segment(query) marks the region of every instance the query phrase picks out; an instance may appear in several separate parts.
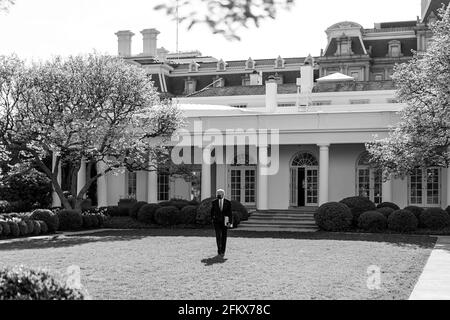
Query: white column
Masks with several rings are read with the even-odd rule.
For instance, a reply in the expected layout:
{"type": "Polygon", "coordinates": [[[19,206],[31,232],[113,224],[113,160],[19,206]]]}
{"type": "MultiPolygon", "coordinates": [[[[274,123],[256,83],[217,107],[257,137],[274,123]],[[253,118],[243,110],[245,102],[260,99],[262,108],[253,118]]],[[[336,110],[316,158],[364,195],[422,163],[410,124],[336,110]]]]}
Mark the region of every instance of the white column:
{"type": "MultiPolygon", "coordinates": [[[[97,197],[98,207],[104,207],[108,206],[107,191],[107,184],[106,175],[102,175],[97,181],[97,197]]],[[[105,171],[106,170],[106,166],[103,162],[99,162],[98,164],[97,162],[97,173],[100,173],[105,171]]]]}
{"type": "Polygon", "coordinates": [[[258,165],[258,176],[257,209],[260,210],[269,210],[268,191],[268,175],[265,169],[265,164],[267,163],[268,153],[268,146],[259,146],[258,157],[259,158],[258,165]]]}
{"type": "Polygon", "coordinates": [[[330,144],[322,144],[317,146],[321,147],[320,148],[319,174],[319,205],[323,205],[329,201],[329,150],[330,144]]]}
{"type": "Polygon", "coordinates": [[[211,156],[211,152],[212,150],[208,148],[204,148],[203,151],[202,171],[201,174],[201,199],[204,200],[211,197],[211,163],[212,161],[211,156]]]}
{"type": "Polygon", "coordinates": [[[385,202],[391,202],[393,201],[392,192],[392,180],[391,178],[385,182],[382,183],[382,201],[385,202]]]}
{"type": "MultiPolygon", "coordinates": [[[[52,207],[61,207],[61,201],[59,197],[54,188],[53,187],[52,198],[52,207]]],[[[62,176],[61,169],[61,163],[60,161],[58,168],[57,180],[60,186],[61,186],[62,176]]],[[[56,152],[53,152],[52,159],[52,169],[54,173],[57,159],[57,155],[56,152]]]]}
{"type": "Polygon", "coordinates": [[[80,164],[80,168],[78,172],[77,179],[77,195],[73,195],[76,197],[79,194],[81,190],[86,184],[86,161],[83,159],[82,159],[80,164]]]}
{"type": "Polygon", "coordinates": [[[158,180],[158,174],[156,170],[153,170],[148,172],[148,191],[147,202],[150,203],[157,203],[158,201],[158,190],[157,192],[158,183],[157,178],[158,180]]]}

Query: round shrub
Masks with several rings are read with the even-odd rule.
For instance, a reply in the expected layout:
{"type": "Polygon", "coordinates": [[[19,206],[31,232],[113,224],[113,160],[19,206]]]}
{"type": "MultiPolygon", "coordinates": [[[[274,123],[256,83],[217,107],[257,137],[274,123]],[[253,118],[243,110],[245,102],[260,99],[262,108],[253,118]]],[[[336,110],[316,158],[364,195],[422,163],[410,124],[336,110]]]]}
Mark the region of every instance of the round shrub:
{"type": "Polygon", "coordinates": [[[38,221],[38,222],[40,225],[41,230],[41,234],[47,234],[49,231],[47,223],[44,221],[38,221]]]}
{"type": "Polygon", "coordinates": [[[194,200],[190,200],[189,203],[189,205],[199,207],[197,206],[201,203],[197,200],[195,198],[194,200]]]}
{"type": "Polygon", "coordinates": [[[233,221],[232,220],[233,228],[237,228],[240,224],[242,220],[241,219],[241,213],[237,211],[232,211],[232,215],[233,221]]]}
{"type": "Polygon", "coordinates": [[[393,212],[397,211],[389,207],[382,207],[384,208],[380,208],[375,211],[382,213],[387,219],[393,212]]]}
{"type": "Polygon", "coordinates": [[[57,215],[51,211],[43,209],[39,209],[34,211],[31,215],[31,219],[36,220],[44,221],[47,225],[48,231],[52,233],[57,231],[59,227],[59,220],[57,215]]]}
{"type": "Polygon", "coordinates": [[[138,213],[137,217],[138,221],[149,224],[155,223],[155,212],[162,207],[158,204],[148,204],[142,207],[141,207],[138,213]]]}
{"type": "Polygon", "coordinates": [[[401,208],[394,203],[388,202],[384,202],[380,204],[376,207],[378,208],[376,209],[387,208],[385,207],[393,209],[394,211],[401,210],[399,209],[401,208]]]}
{"type": "Polygon", "coordinates": [[[124,207],[114,206],[110,206],[106,208],[106,212],[104,213],[108,216],[113,217],[124,217],[129,216],[129,209],[124,207]]]}
{"type": "Polygon", "coordinates": [[[96,215],[99,225],[97,226],[102,227],[103,227],[105,222],[105,216],[102,214],[98,214],[96,215]]]}
{"type": "Polygon", "coordinates": [[[29,234],[33,234],[34,232],[34,221],[32,220],[26,219],[28,220],[24,220],[27,225],[28,233],[29,234]]]}
{"type": "Polygon", "coordinates": [[[88,215],[88,216],[91,221],[92,228],[98,228],[99,226],[99,221],[97,217],[97,215],[88,215]]]}
{"type": "Polygon", "coordinates": [[[246,207],[238,201],[232,200],[231,203],[232,211],[235,211],[239,213],[241,222],[242,221],[247,221],[249,218],[249,213],[246,207]]]}
{"type": "Polygon", "coordinates": [[[28,235],[29,231],[28,233],[28,227],[26,222],[22,220],[23,221],[18,222],[17,224],[19,228],[20,232],[20,236],[24,236],[28,235]]]}
{"type": "Polygon", "coordinates": [[[0,270],[0,300],[84,300],[85,296],[84,292],[78,289],[72,288],[66,284],[57,280],[57,279],[45,271],[28,269],[21,266],[10,269],[4,269],[0,270]]]}
{"type": "Polygon", "coordinates": [[[397,210],[390,215],[388,219],[388,228],[393,231],[400,232],[408,232],[415,231],[418,227],[418,220],[414,214],[410,211],[406,210],[397,210]]]}
{"type": "Polygon", "coordinates": [[[147,202],[141,201],[140,201],[136,203],[129,209],[129,214],[133,219],[137,219],[137,216],[139,211],[143,206],[147,205],[147,202]]]}
{"type": "Polygon", "coordinates": [[[1,220],[0,219],[0,224],[2,227],[2,235],[5,236],[9,236],[11,232],[10,229],[8,222],[1,220]]]}
{"type": "Polygon", "coordinates": [[[355,226],[358,224],[359,216],[363,213],[369,211],[375,211],[376,207],[374,203],[368,199],[363,197],[350,197],[343,200],[339,202],[347,206],[351,211],[353,218],[353,223],[355,226]]]}
{"type": "Polygon", "coordinates": [[[167,226],[174,225],[176,221],[176,215],[177,217],[179,211],[177,207],[173,206],[166,206],[168,207],[163,207],[158,209],[155,214],[155,219],[156,223],[163,226],[167,226]]]}
{"type": "Polygon", "coordinates": [[[181,210],[180,210],[178,215],[177,216],[177,224],[195,224],[196,220],[197,212],[197,206],[188,205],[181,210]]]}
{"type": "Polygon", "coordinates": [[[178,207],[176,208],[180,210],[189,205],[189,201],[180,199],[174,199],[170,201],[170,205],[173,206],[178,207]]]}
{"type": "Polygon", "coordinates": [[[409,207],[405,207],[404,210],[407,210],[413,213],[420,222],[420,218],[421,214],[424,212],[424,209],[420,207],[414,206],[407,206],[409,207]]]}
{"type": "Polygon", "coordinates": [[[41,234],[41,226],[39,222],[34,220],[28,220],[31,221],[33,224],[33,235],[36,236],[37,236],[41,234]]]}
{"type": "Polygon", "coordinates": [[[383,231],[387,229],[387,220],[386,216],[382,213],[378,211],[370,211],[363,213],[359,218],[358,227],[366,231],[373,232],[378,232],[383,231]]]}
{"type": "Polygon", "coordinates": [[[419,226],[429,229],[434,230],[442,230],[450,225],[450,215],[444,210],[440,208],[428,208],[420,215],[419,222],[419,226]]]}
{"type": "Polygon", "coordinates": [[[83,215],[82,217],[83,223],[83,227],[84,229],[88,229],[93,228],[93,224],[92,220],[89,215],[83,215]]]}
{"type": "Polygon", "coordinates": [[[445,210],[450,216],[450,206],[448,206],[445,210]]]}
{"type": "Polygon", "coordinates": [[[349,230],[352,224],[353,216],[351,210],[345,204],[341,203],[334,202],[330,202],[323,205],[318,209],[314,216],[316,223],[322,230],[336,232],[349,230]]]}
{"type": "Polygon", "coordinates": [[[20,235],[20,229],[17,222],[13,221],[8,221],[8,222],[10,229],[10,236],[15,237],[19,237],[20,235]]]}
{"type": "Polygon", "coordinates": [[[82,215],[80,211],[74,210],[60,210],[57,215],[59,220],[59,230],[66,231],[78,230],[82,228],[83,222],[82,215]]]}
{"type": "Polygon", "coordinates": [[[202,201],[197,210],[196,222],[201,225],[208,225],[212,223],[211,217],[211,213],[212,203],[216,198],[211,197],[202,201]]]}
{"type": "Polygon", "coordinates": [[[157,203],[162,207],[172,206],[172,202],[170,201],[164,201],[157,203]]]}
{"type": "Polygon", "coordinates": [[[3,232],[3,227],[0,223],[0,236],[2,236],[3,232]]]}

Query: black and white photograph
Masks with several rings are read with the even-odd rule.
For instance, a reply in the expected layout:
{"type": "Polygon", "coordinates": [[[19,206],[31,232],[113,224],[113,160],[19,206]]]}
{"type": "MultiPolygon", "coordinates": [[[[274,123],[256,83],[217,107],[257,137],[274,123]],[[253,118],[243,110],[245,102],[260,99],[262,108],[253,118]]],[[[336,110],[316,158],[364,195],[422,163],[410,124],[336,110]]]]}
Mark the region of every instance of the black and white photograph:
{"type": "Polygon", "coordinates": [[[281,319],[283,308],[310,301],[450,300],[450,0],[135,0],[0,0],[0,300],[47,300],[146,301],[162,311],[166,319],[281,319]]]}

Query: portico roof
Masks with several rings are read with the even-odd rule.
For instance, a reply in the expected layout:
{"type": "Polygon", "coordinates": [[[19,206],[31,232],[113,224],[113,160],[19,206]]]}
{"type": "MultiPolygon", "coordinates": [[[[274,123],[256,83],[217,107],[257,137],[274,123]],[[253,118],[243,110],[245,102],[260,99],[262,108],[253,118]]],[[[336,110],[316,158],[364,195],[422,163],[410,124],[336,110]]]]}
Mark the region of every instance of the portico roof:
{"type": "Polygon", "coordinates": [[[317,82],[335,82],[348,81],[352,81],[356,80],[352,77],[345,75],[341,73],[333,73],[333,74],[317,79],[317,82]]]}

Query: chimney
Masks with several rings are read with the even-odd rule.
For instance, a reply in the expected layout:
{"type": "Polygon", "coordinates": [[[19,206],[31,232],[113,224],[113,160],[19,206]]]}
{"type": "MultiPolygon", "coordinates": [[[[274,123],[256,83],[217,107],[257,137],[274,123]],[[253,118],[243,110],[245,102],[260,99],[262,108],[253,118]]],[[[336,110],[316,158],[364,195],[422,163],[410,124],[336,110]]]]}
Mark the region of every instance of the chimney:
{"type": "Polygon", "coordinates": [[[160,33],[159,31],[153,28],[151,29],[147,29],[140,31],[143,36],[143,54],[144,56],[148,56],[157,57],[157,37],[160,33]]]}
{"type": "Polygon", "coordinates": [[[115,34],[117,36],[118,40],[118,55],[122,57],[127,57],[131,56],[131,52],[132,38],[135,34],[128,30],[124,30],[126,31],[120,31],[115,34]]]}
{"type": "Polygon", "coordinates": [[[266,112],[269,113],[274,113],[277,111],[278,105],[277,97],[278,93],[278,86],[276,81],[274,77],[270,76],[266,82],[266,94],[265,98],[266,106],[266,112]]]}
{"type": "Polygon", "coordinates": [[[169,51],[163,47],[158,49],[157,50],[157,56],[160,60],[165,61],[167,60],[167,56],[169,53],[169,51]]]}
{"type": "Polygon", "coordinates": [[[301,87],[301,94],[310,94],[312,91],[314,84],[314,75],[313,58],[309,55],[305,60],[304,64],[301,68],[301,81],[300,79],[301,87]]]}

